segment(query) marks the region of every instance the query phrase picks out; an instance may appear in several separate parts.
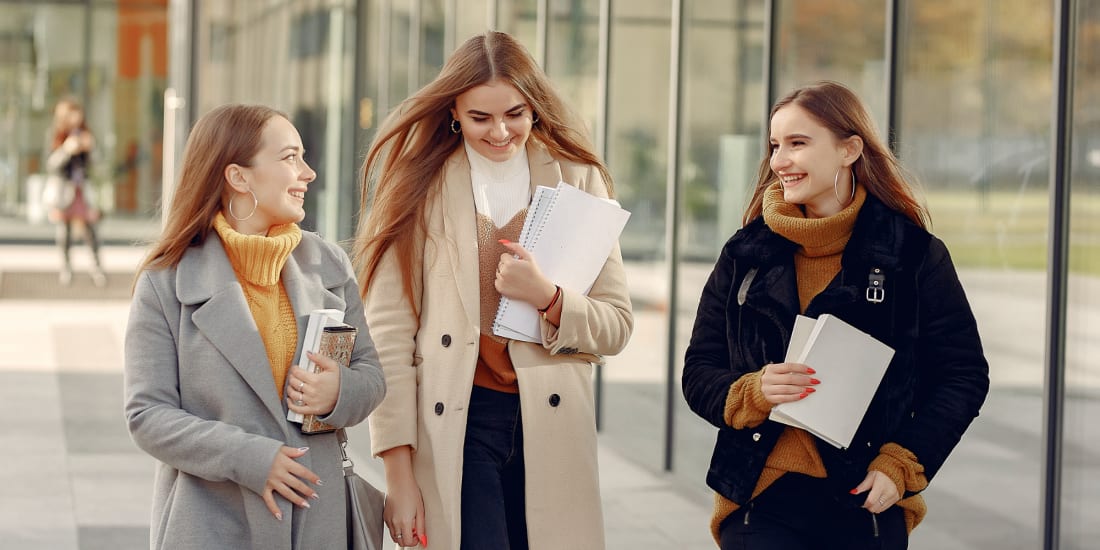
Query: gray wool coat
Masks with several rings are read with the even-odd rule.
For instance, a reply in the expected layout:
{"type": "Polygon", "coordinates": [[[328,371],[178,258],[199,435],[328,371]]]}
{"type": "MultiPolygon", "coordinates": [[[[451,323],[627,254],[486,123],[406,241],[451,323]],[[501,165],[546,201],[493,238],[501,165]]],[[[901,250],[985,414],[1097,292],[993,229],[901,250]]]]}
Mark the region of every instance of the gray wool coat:
{"type": "MultiPolygon", "coordinates": [[[[309,549],[346,547],[345,498],[338,441],[335,434],[302,435],[298,424],[286,421],[287,405],[279,398],[263,342],[217,233],[212,232],[203,244],[188,249],[177,268],[143,271],[136,284],[125,337],[125,413],[132,439],[157,460],[151,521],[150,548],[193,549],[309,549]],[[260,497],[276,453],[282,445],[310,448],[299,461],[324,481],[309,509],[298,508],[281,496],[275,496],[284,517],[276,520],[260,497]]],[[[386,387],[366,321],[350,261],[340,248],[305,230],[302,239],[280,274],[297,319],[299,350],[310,311],[321,307],[345,310],[345,322],[359,328],[350,369],[342,369],[337,405],[324,421],[341,427],[359,424],[382,399],[386,387]]]]}

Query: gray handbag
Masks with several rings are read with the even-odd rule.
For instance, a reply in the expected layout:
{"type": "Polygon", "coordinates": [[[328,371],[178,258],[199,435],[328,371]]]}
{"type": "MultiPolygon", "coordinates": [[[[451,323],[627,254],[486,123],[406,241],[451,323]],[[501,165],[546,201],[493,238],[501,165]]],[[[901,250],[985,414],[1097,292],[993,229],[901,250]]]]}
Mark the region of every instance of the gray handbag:
{"type": "Polygon", "coordinates": [[[353,471],[353,463],[346,453],[347,437],[344,429],[338,429],[337,434],[340,445],[347,497],[347,541],[349,550],[381,550],[384,524],[383,515],[386,495],[353,471]]]}

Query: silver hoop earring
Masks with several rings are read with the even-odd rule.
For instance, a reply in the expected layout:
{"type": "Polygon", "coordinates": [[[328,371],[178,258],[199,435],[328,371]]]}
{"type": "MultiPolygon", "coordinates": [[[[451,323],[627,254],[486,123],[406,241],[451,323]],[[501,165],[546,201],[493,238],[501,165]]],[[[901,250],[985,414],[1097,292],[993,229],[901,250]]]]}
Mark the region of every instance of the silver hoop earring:
{"type": "Polygon", "coordinates": [[[233,200],[231,199],[229,203],[229,213],[232,218],[237,221],[245,221],[251,218],[255,213],[258,208],[258,198],[254,192],[250,188],[248,191],[252,196],[254,203],[253,207],[248,216],[240,217],[235,214],[233,210],[233,200]]]}
{"type": "MultiPolygon", "coordinates": [[[[834,177],[834,195],[838,203],[842,207],[846,206],[845,202],[841,200],[838,187],[838,180],[842,167],[837,169],[837,171],[834,177]]],[[[854,199],[856,180],[854,169],[854,167],[851,172],[851,195],[848,202],[850,202],[854,199]]]]}
{"type": "Polygon", "coordinates": [[[452,119],[450,126],[450,130],[453,134],[457,134],[461,133],[461,128],[460,124],[456,119],[452,119]]]}
{"type": "Polygon", "coordinates": [[[541,120],[538,116],[537,112],[533,112],[532,126],[536,124],[541,120]]]}

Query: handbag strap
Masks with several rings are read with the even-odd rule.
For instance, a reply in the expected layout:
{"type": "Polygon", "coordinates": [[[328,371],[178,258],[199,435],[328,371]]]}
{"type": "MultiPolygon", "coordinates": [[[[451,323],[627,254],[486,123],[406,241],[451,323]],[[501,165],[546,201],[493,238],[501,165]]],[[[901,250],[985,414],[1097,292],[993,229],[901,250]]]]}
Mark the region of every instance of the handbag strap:
{"type": "Polygon", "coordinates": [[[346,432],[344,428],[338,428],[336,431],[340,449],[342,464],[345,469],[353,467],[355,465],[346,452],[346,448],[348,444],[348,440],[346,432]]]}

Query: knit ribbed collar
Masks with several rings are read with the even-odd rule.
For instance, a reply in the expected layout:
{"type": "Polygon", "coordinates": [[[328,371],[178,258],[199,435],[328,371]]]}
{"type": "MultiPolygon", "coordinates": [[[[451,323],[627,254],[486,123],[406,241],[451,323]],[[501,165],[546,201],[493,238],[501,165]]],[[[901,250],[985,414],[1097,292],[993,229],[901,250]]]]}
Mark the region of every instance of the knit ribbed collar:
{"type": "MultiPolygon", "coordinates": [[[[464,140],[463,142],[472,171],[479,173],[493,181],[502,181],[517,178],[520,174],[529,169],[526,147],[520,147],[518,152],[511,158],[501,162],[490,160],[479,153],[464,140]]],[[[524,181],[530,178],[525,176],[524,181]]]]}
{"type": "Polygon", "coordinates": [[[214,219],[213,226],[223,242],[225,251],[236,273],[247,282],[261,286],[270,286],[278,283],[281,270],[292,252],[300,242],[302,237],[300,228],[294,223],[272,226],[266,235],[247,235],[238,232],[231,227],[220,211],[214,219]]]}
{"type": "Polygon", "coordinates": [[[842,251],[851,235],[860,209],[866,198],[866,190],[857,184],[854,200],[837,214],[823,218],[808,219],[799,205],[785,202],[781,185],[777,182],[766,190],[763,199],[763,217],[766,224],[776,233],[801,246],[803,255],[814,257],[832,255],[842,251]]]}

